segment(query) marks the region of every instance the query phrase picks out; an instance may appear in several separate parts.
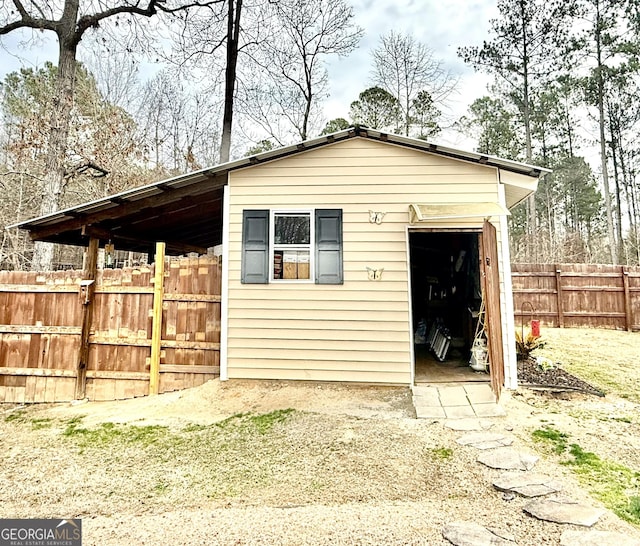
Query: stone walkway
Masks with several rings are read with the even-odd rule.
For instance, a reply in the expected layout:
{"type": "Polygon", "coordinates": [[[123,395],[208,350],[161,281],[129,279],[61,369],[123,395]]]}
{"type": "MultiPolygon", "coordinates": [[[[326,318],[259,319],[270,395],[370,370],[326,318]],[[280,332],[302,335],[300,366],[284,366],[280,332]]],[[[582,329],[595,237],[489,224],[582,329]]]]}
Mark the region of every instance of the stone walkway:
{"type": "Polygon", "coordinates": [[[416,385],[412,387],[413,395],[413,401],[418,419],[455,419],[475,417],[482,418],[505,416],[505,410],[495,402],[495,397],[488,383],[463,383],[465,384],[425,385],[416,385]]]}
{"type": "MultiPolygon", "coordinates": [[[[418,416],[444,417],[466,412],[469,417],[456,419],[448,418],[443,422],[443,426],[464,433],[456,439],[459,444],[478,449],[477,463],[496,469],[497,473],[493,483],[486,485],[501,492],[506,497],[519,495],[531,499],[523,508],[524,512],[532,517],[557,524],[569,524],[574,526],[563,531],[560,546],[640,546],[640,541],[621,533],[603,531],[591,529],[606,511],[579,503],[562,494],[562,484],[553,477],[534,472],[537,456],[511,448],[513,437],[507,433],[492,432],[492,421],[478,417],[487,417],[484,405],[493,404],[497,413],[504,416],[504,411],[494,402],[487,401],[486,393],[475,389],[476,384],[453,387],[419,387],[414,396],[418,416]],[[576,531],[575,526],[584,528],[576,531]]],[[[472,521],[456,521],[443,526],[442,536],[456,546],[513,545],[518,543],[506,529],[487,528],[472,521]]],[[[509,427],[501,427],[504,431],[509,427]]]]}

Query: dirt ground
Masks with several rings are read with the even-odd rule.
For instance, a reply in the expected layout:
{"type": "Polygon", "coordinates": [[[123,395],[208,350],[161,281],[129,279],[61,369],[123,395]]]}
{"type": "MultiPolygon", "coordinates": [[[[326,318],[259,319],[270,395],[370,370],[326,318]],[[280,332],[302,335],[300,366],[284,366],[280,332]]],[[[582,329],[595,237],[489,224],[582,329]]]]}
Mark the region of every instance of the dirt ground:
{"type": "MultiPolygon", "coordinates": [[[[559,544],[563,526],[536,520],[522,512],[527,499],[506,497],[490,485],[499,472],[476,463],[477,451],[454,442],[460,434],[444,427],[442,421],[416,420],[409,389],[325,384],[213,381],[196,389],[122,402],[46,405],[23,408],[0,407],[0,436],[2,443],[0,474],[0,517],[82,517],[85,545],[158,544],[212,545],[377,544],[449,544],[441,535],[443,524],[465,519],[512,534],[519,545],[559,544]]],[[[640,404],[610,393],[605,398],[576,394],[554,395],[523,389],[503,395],[506,417],[495,419],[493,429],[514,435],[516,447],[540,455],[537,470],[559,478],[565,487],[562,495],[599,507],[571,470],[531,437],[534,430],[550,427],[569,434],[570,441],[631,469],[640,470],[640,404]]],[[[640,542],[640,530],[608,511],[594,528],[621,531],[640,542]]]]}

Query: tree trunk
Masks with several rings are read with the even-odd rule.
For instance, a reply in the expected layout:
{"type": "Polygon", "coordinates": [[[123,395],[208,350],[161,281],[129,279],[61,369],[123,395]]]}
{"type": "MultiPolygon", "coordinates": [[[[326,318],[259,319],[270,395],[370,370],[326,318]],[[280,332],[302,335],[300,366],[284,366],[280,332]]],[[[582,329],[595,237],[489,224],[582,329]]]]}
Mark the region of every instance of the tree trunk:
{"type": "Polygon", "coordinates": [[[301,140],[306,141],[308,137],[308,127],[313,98],[312,78],[313,66],[309,66],[305,57],[304,63],[305,65],[305,74],[306,84],[305,99],[306,103],[303,118],[303,124],[300,132],[301,140]]]}
{"type": "Polygon", "coordinates": [[[220,163],[227,163],[230,159],[230,152],[234,102],[239,35],[240,31],[240,24],[242,5],[242,0],[229,0],[227,32],[227,59],[225,73],[225,94],[223,120],[220,153],[220,163]]]}
{"type": "Polygon", "coordinates": [[[597,97],[599,131],[601,164],[604,197],[605,203],[607,223],[607,230],[609,242],[610,257],[611,263],[618,264],[618,256],[614,230],[614,224],[611,199],[609,187],[609,182],[607,160],[605,128],[604,90],[602,52],[602,44],[601,27],[602,25],[599,2],[596,5],[596,27],[595,31],[597,63],[596,69],[597,97]]]}
{"type": "Polygon", "coordinates": [[[617,250],[619,259],[624,262],[624,241],[622,227],[622,217],[621,190],[620,179],[623,174],[620,170],[619,161],[623,155],[622,144],[622,137],[618,120],[614,118],[611,112],[611,106],[608,106],[609,112],[611,141],[610,144],[613,162],[616,208],[617,213],[615,219],[615,232],[617,240],[617,250]]]}
{"type": "MultiPolygon", "coordinates": [[[[50,127],[44,176],[42,188],[42,200],[40,208],[40,215],[46,215],[54,212],[59,209],[65,186],[65,167],[64,162],[67,152],[67,143],[69,133],[75,83],[76,67],[76,51],[77,47],[72,25],[71,32],[64,35],[61,31],[58,35],[59,45],[59,58],[56,79],[56,92],[53,99],[50,120],[50,127]]],[[[34,248],[34,253],[32,263],[32,271],[43,271],[50,270],[53,265],[53,247],[52,243],[36,242],[34,248]]],[[[63,19],[70,17],[75,23],[78,6],[77,1],[66,4],[75,4],[70,7],[66,6],[63,19]],[[73,13],[67,13],[70,8],[73,13]]]]}
{"type": "MultiPolygon", "coordinates": [[[[526,25],[525,3],[521,2],[520,4],[522,31],[523,61],[523,84],[522,111],[523,123],[525,131],[525,159],[528,164],[532,164],[532,143],[531,130],[529,73],[528,58],[528,41],[526,25]]],[[[531,262],[537,262],[536,233],[536,218],[537,214],[536,209],[535,193],[532,193],[527,200],[528,218],[527,219],[528,245],[531,262]]]]}

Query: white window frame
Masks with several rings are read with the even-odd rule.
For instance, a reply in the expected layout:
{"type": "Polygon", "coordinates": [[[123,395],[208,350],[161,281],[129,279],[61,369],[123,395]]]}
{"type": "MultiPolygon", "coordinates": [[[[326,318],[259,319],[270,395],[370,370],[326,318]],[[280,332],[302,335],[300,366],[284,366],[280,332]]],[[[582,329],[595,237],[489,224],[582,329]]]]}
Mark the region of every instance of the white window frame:
{"type": "Polygon", "coordinates": [[[304,283],[311,284],[315,283],[315,209],[270,209],[269,244],[269,283],[298,283],[296,284],[304,283]],[[285,246],[291,250],[305,250],[309,249],[309,279],[278,279],[274,278],[274,251],[280,250],[280,246],[285,246]],[[302,215],[308,215],[310,220],[310,241],[308,245],[275,245],[275,217],[278,215],[287,215],[291,216],[302,215]]]}

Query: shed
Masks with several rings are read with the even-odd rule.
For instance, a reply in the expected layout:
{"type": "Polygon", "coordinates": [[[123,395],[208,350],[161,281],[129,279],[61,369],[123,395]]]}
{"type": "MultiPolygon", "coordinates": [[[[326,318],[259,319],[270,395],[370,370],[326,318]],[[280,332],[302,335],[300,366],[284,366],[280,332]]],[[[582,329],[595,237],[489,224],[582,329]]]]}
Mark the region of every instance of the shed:
{"type": "Polygon", "coordinates": [[[546,169],[395,135],[357,127],[142,187],[17,224],[39,240],[85,246],[89,237],[114,244],[117,248],[148,251],[156,241],[165,241],[168,253],[201,252],[215,245],[222,244],[222,301],[221,378],[339,381],[398,385],[433,380],[438,370],[468,372],[469,353],[484,324],[493,390],[517,387],[517,375],[507,222],[509,210],[532,194],[546,169]]]}

